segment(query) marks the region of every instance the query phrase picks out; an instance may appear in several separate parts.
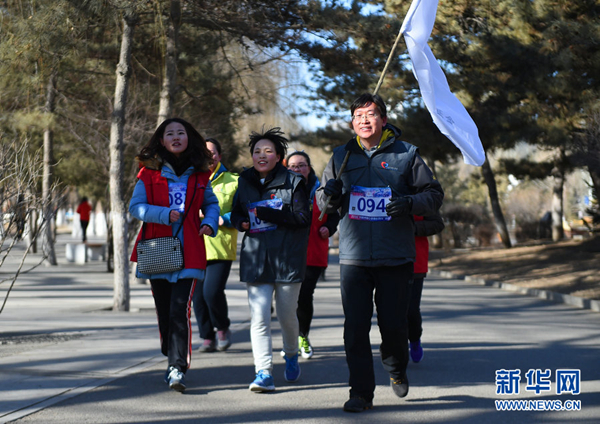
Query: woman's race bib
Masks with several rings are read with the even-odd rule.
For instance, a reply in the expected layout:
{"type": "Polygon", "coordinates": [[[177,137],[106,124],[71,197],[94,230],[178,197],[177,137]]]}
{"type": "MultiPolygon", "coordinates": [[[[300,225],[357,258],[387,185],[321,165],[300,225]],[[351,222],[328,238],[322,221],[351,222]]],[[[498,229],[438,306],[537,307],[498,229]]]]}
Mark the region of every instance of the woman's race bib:
{"type": "Polygon", "coordinates": [[[283,205],[282,199],[274,198],[252,203],[248,205],[248,209],[250,224],[250,228],[249,232],[254,233],[268,231],[277,229],[277,225],[272,223],[260,220],[256,215],[256,207],[266,207],[274,209],[281,210],[283,205]]]}
{"type": "Polygon", "coordinates": [[[185,203],[186,197],[187,185],[183,183],[170,183],[169,186],[169,201],[171,210],[176,210],[183,213],[185,208],[185,203]]]}
{"type": "Polygon", "coordinates": [[[386,214],[386,206],[390,201],[392,194],[390,187],[379,187],[373,188],[356,186],[352,186],[351,189],[349,207],[349,218],[354,220],[375,221],[388,221],[392,218],[386,214]]]}

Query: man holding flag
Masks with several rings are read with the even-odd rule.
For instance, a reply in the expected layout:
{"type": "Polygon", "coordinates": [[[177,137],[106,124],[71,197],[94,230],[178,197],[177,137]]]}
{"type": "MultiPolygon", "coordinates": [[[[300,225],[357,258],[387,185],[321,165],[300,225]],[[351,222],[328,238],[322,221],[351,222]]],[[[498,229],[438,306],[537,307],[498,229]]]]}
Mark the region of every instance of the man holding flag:
{"type": "Polygon", "coordinates": [[[442,204],[444,194],[439,183],[434,179],[431,171],[419,155],[416,147],[400,140],[400,130],[387,122],[386,106],[379,95],[363,94],[351,106],[352,126],[356,134],[347,144],[336,148],[323,174],[323,184],[316,194],[319,207],[328,213],[339,210],[341,218],[339,229],[340,244],[339,249],[342,300],[345,318],[344,327],[344,344],[349,372],[350,398],[344,405],[344,412],[358,412],[372,408],[375,386],[375,375],[369,334],[373,312],[373,294],[375,299],[378,324],[382,340],[380,349],[383,366],[390,375],[390,385],[397,396],[404,397],[408,394],[409,384],[406,372],[408,361],[407,315],[409,285],[412,279],[415,251],[413,215],[427,216],[435,214],[442,204]],[[346,162],[345,173],[341,167],[346,162]]]}

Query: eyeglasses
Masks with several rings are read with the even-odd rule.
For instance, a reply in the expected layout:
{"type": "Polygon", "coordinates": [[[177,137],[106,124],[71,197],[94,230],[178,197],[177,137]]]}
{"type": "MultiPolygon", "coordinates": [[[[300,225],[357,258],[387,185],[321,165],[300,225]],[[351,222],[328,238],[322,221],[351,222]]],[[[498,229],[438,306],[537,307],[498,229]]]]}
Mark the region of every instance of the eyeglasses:
{"type": "Polygon", "coordinates": [[[288,169],[292,170],[297,169],[302,169],[307,167],[308,165],[305,163],[300,163],[302,164],[292,165],[288,165],[288,169]]]}
{"type": "Polygon", "coordinates": [[[358,114],[353,116],[352,119],[355,121],[362,121],[363,119],[367,119],[369,120],[374,119],[380,116],[379,114],[371,112],[368,113],[364,115],[358,114]]]}

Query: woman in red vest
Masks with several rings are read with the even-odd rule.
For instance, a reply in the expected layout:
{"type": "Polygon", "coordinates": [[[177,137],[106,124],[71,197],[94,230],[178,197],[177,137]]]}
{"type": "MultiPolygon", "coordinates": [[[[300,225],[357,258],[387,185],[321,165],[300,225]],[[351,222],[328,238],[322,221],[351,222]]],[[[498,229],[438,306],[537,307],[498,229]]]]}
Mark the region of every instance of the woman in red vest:
{"type": "Polygon", "coordinates": [[[420,309],[420,304],[424,279],[428,271],[429,243],[427,237],[441,232],[445,226],[440,215],[436,215],[424,217],[414,215],[415,238],[416,256],[414,264],[414,274],[413,281],[409,288],[410,298],[407,318],[408,325],[409,350],[411,359],[416,363],[420,362],[423,357],[423,351],[420,340],[422,335],[422,319],[420,309]]]}
{"type": "Polygon", "coordinates": [[[159,126],[147,145],[143,148],[137,158],[141,166],[129,209],[133,216],[144,222],[130,260],[137,261],[137,244],[144,233],[144,239],[177,236],[183,247],[184,268],[178,271],[150,274],[143,274],[138,269],[136,277],[150,279],[158,320],[162,353],[168,357],[168,368],[164,378],[171,389],[182,392],[186,389],[184,378],[191,362],[192,329],[190,319],[191,305],[196,281],[205,278],[206,256],[203,235],[215,236],[218,228],[219,208],[217,197],[213,194],[209,179],[211,173],[209,169],[212,157],[202,136],[187,122],[181,119],[173,118],[165,121],[159,126]],[[204,219],[200,221],[200,210],[204,211],[204,219]]]}
{"type": "Polygon", "coordinates": [[[329,238],[336,232],[338,223],[340,218],[337,212],[324,215],[323,220],[318,220],[321,212],[316,203],[314,195],[320,183],[312,167],[309,155],[302,151],[296,151],[287,156],[286,162],[288,169],[302,175],[306,181],[312,210],[312,218],[308,243],[306,272],[299,292],[297,313],[299,324],[299,347],[301,356],[306,359],[310,359],[313,355],[313,349],[308,337],[314,312],[313,303],[314,293],[318,280],[328,266],[329,238]]]}

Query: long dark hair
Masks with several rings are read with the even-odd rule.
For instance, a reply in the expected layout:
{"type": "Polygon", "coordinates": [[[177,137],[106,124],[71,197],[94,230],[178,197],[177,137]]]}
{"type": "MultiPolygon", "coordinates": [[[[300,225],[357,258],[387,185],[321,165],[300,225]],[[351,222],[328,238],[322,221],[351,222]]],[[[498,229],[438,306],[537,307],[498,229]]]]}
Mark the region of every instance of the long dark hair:
{"type": "Polygon", "coordinates": [[[212,155],[208,149],[205,140],[191,124],[180,118],[169,118],[161,123],[156,130],[149,141],[141,150],[137,157],[138,161],[143,161],[154,158],[157,156],[174,166],[178,174],[191,166],[197,171],[209,171],[209,165],[212,161],[212,155]],[[188,147],[178,158],[167,150],[161,143],[166,127],[173,122],[177,122],[184,126],[188,137],[188,147]]]}

